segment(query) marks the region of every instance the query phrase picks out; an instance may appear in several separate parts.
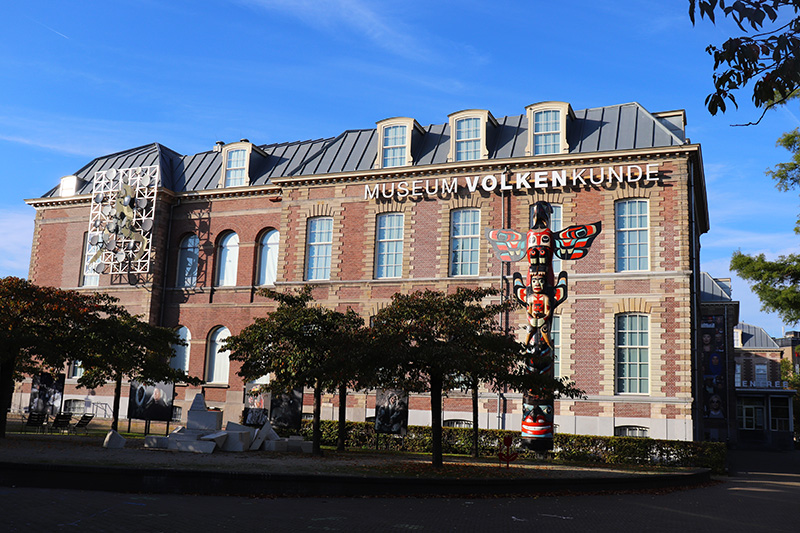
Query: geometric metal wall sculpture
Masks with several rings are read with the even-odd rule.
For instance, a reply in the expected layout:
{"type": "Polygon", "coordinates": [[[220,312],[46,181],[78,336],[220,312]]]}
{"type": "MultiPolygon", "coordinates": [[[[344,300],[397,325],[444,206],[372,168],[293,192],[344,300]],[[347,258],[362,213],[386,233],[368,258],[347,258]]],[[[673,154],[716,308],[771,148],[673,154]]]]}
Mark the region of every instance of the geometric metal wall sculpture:
{"type": "MultiPolygon", "coordinates": [[[[525,278],[516,271],[513,275],[513,293],[517,301],[526,308],[528,324],[525,344],[527,351],[527,370],[532,373],[553,375],[553,349],[551,331],[553,312],[567,297],[567,272],[561,272],[555,277],[552,266],[553,255],[566,260],[580,259],[587,254],[592,243],[601,231],[601,222],[570,227],[554,233],[550,228],[552,207],[548,202],[540,201],[531,206],[531,229],[525,234],[508,229],[486,229],[486,235],[493,247],[496,255],[502,261],[515,262],[525,257],[528,262],[528,271],[525,278]]],[[[554,431],[554,396],[542,397],[527,390],[523,395],[523,412],[521,428],[522,445],[530,449],[540,451],[552,449],[554,431]]]]}
{"type": "Polygon", "coordinates": [[[112,169],[96,172],[94,177],[88,236],[88,244],[93,253],[87,253],[84,268],[85,275],[109,272],[113,274],[147,274],[150,268],[156,192],[160,181],[159,165],[119,169],[112,169]]]}

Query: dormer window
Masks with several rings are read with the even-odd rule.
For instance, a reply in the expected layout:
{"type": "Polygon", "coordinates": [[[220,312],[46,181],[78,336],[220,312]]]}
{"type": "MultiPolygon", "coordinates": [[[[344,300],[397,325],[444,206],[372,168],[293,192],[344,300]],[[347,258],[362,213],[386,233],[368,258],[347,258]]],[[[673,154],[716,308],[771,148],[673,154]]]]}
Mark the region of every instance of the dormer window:
{"type": "Polygon", "coordinates": [[[567,141],[567,122],[575,117],[569,104],[565,102],[543,102],[526,107],[529,128],[528,148],[525,152],[529,155],[545,155],[566,153],[570,150],[567,141]]]}
{"type": "Polygon", "coordinates": [[[389,168],[413,165],[412,146],[418,146],[419,138],[425,133],[418,123],[412,118],[396,117],[377,122],[378,142],[378,151],[375,164],[376,168],[389,168]]]}
{"type": "Polygon", "coordinates": [[[247,154],[247,150],[243,149],[237,149],[235,150],[229,150],[227,153],[225,168],[225,187],[229,187],[242,186],[246,184],[247,154]]]}
{"type": "Polygon", "coordinates": [[[218,142],[214,150],[221,152],[222,161],[220,178],[218,187],[240,187],[249,185],[257,176],[252,174],[262,167],[262,163],[268,156],[263,150],[246,139],[242,139],[238,142],[226,144],[218,142]]]}
{"type": "Polygon", "coordinates": [[[456,134],[455,161],[461,161],[480,159],[480,119],[476,118],[467,118],[456,121],[456,134]]]}
{"type": "Polygon", "coordinates": [[[397,125],[384,128],[383,135],[382,158],[382,168],[404,166],[406,160],[407,148],[407,129],[405,125],[397,125]]]}
{"type": "Polygon", "coordinates": [[[448,161],[466,161],[488,159],[489,153],[488,149],[491,135],[498,123],[488,110],[480,110],[472,109],[457,112],[449,115],[450,136],[451,140],[448,161]]]}

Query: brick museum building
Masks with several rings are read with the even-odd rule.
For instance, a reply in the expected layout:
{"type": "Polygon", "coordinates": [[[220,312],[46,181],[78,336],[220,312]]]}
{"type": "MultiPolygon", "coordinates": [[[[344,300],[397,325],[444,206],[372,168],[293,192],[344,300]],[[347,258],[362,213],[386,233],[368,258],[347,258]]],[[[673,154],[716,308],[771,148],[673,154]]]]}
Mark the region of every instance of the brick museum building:
{"type": "MultiPolygon", "coordinates": [[[[317,303],[336,310],[354,309],[367,320],[396,293],[427,289],[453,291],[457,287],[503,287],[503,275],[527,269],[525,263],[501,264],[484,234],[488,228],[510,228],[523,233],[529,228],[532,204],[543,199],[553,204],[552,229],[601,221],[603,230],[581,261],[555,261],[554,270],[569,272],[569,298],[557,308],[553,326],[557,375],[571,378],[588,395],[585,399],[556,401],[556,430],[565,433],[646,436],[677,440],[726,439],[716,420],[712,424],[702,389],[708,369],[702,336],[701,285],[711,283],[700,273],[700,236],[710,229],[701,148],[686,138],[684,111],[650,112],[636,102],[574,111],[569,103],[552,101],[529,105],[521,114],[496,118],[489,110],[469,109],[450,114],[440,123],[424,126],[411,117],[386,118],[367,129],[348,130],[331,138],[263,145],[247,140],[218,143],[205,152],[185,156],[157,143],[96,158],[37,198],[26,201],[37,210],[29,278],[35,284],[109,293],[153,324],[177,329],[189,345],[179,350],[174,363],[206,381],[199,387],[176,386],[176,418],[184,417],[195,394],[203,391],[208,405],[224,410],[224,419],[238,421],[245,403],[245,385],[220,345],[277,304],[256,294],[261,286],[287,290],[313,283],[317,303]]],[[[520,429],[522,394],[484,389],[480,392],[480,427],[520,429]]],[[[101,409],[111,403],[112,387],[89,391],[75,387],[80,365],[65,369],[64,407],[101,409]]],[[[445,425],[465,425],[471,418],[470,394],[451,390],[443,403],[445,425]]],[[[364,422],[375,415],[375,390],[348,395],[347,419],[364,422]]],[[[428,398],[412,394],[409,424],[429,424],[428,398]]],[[[527,323],[524,308],[512,313],[508,327],[522,340],[527,323]]],[[[323,398],[323,418],[336,418],[338,396],[323,398]]],[[[18,385],[14,408],[26,405],[30,383],[18,385]]],[[[724,328],[728,350],[736,319],[731,316],[724,328]]],[[[732,425],[736,419],[734,405],[727,405],[723,420],[732,425]]],[[[732,377],[734,357],[727,357],[722,374],[732,377]]],[[[310,413],[311,394],[305,394],[305,413],[310,413]]]]}

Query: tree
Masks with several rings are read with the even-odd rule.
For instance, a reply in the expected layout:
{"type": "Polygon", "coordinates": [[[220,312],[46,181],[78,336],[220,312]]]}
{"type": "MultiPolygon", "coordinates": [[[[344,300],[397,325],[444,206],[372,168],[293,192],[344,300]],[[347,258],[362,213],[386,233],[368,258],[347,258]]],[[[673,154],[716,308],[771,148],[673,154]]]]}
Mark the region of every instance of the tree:
{"type": "MultiPolygon", "coordinates": [[[[309,305],[313,300],[311,285],[297,291],[283,293],[268,289],[260,291],[261,295],[276,300],[280,305],[265,318],[258,318],[238,334],[228,338],[224,347],[230,351],[230,359],[243,362],[238,374],[247,380],[253,380],[269,374],[272,378],[268,386],[274,393],[309,387],[314,391],[313,426],[313,455],[321,455],[321,435],[320,422],[321,396],[323,392],[339,392],[341,403],[346,405],[346,389],[357,374],[358,349],[353,349],[358,332],[363,326],[363,319],[350,309],[345,313],[309,305]]],[[[340,409],[340,431],[344,430],[343,409],[340,409]]]]}
{"type": "Polygon", "coordinates": [[[104,312],[112,308],[115,298],[100,294],[86,294],[49,287],[41,287],[16,277],[0,278],[0,438],[5,436],[8,409],[11,405],[15,380],[22,376],[44,370],[51,371],[61,371],[67,361],[84,359],[91,351],[91,342],[86,332],[100,320],[104,312]]]}
{"type": "Polygon", "coordinates": [[[487,288],[473,289],[459,288],[452,294],[428,290],[405,294],[395,294],[390,305],[379,311],[374,318],[372,330],[384,347],[382,365],[378,373],[382,383],[401,387],[413,392],[430,392],[430,404],[432,436],[432,463],[434,467],[442,467],[442,392],[459,387],[465,375],[472,389],[476,390],[478,380],[498,385],[504,384],[514,387],[535,387],[540,391],[557,389],[561,382],[548,376],[527,374],[521,367],[525,357],[523,346],[501,330],[495,318],[505,305],[483,305],[481,301],[498,293],[496,289],[487,288]]]}
{"type": "Polygon", "coordinates": [[[125,378],[150,384],[163,381],[174,383],[184,382],[196,385],[202,383],[200,379],[187,376],[183,370],[172,368],[169,361],[175,356],[174,346],[185,343],[174,330],[151,325],[143,321],[137,316],[132,316],[123,307],[116,306],[106,311],[105,316],[93,323],[86,333],[93,345],[92,351],[80,359],[84,374],[77,380],[80,387],[94,388],[111,381],[115,382],[113,409],[112,429],[118,430],[119,413],[122,387],[122,383],[125,378]]]}
{"type": "Polygon", "coordinates": [[[714,59],[714,91],[706,97],[705,102],[710,113],[714,115],[719,111],[726,112],[726,99],[737,106],[734,93],[754,80],[752,99],[755,106],[764,108],[764,112],[775,105],[783,103],[790,95],[800,87],[800,62],[798,58],[800,50],[800,0],[737,0],[731,3],[724,0],[689,0],[689,16],[694,25],[697,13],[715,23],[717,12],[732,19],[743,33],[728,39],[720,46],[709,45],[706,50],[714,59]],[[756,33],[747,34],[751,30],[756,33]]]}

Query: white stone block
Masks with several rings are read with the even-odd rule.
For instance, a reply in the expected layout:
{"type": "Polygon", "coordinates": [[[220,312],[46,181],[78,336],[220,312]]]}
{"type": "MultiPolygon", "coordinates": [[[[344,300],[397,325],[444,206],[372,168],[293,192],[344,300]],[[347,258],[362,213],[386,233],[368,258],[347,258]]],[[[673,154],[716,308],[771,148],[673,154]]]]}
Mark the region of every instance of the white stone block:
{"type": "Polygon", "coordinates": [[[228,436],[222,447],[222,451],[239,452],[247,451],[250,449],[251,439],[251,435],[249,431],[234,431],[226,430],[228,436]]]}
{"type": "Polygon", "coordinates": [[[125,447],[126,439],[120,435],[117,431],[110,430],[107,435],[102,446],[107,449],[120,449],[125,447]]]}
{"type": "Polygon", "coordinates": [[[146,435],[144,441],[144,447],[147,448],[168,449],[168,444],[169,438],[166,436],[146,435]]]}
{"type": "Polygon", "coordinates": [[[189,411],[187,414],[187,428],[190,430],[195,429],[215,432],[220,430],[222,426],[222,411],[189,411]]]}
{"type": "Polygon", "coordinates": [[[228,421],[224,430],[229,431],[246,431],[250,432],[251,436],[251,442],[255,437],[257,432],[257,428],[251,427],[228,421]]]}
{"type": "Polygon", "coordinates": [[[291,436],[287,442],[287,451],[292,452],[311,453],[312,449],[312,442],[295,439],[292,439],[291,436]]]}
{"type": "Polygon", "coordinates": [[[286,452],[288,449],[288,444],[286,440],[267,440],[263,442],[261,449],[265,451],[276,452],[286,452]]]}
{"type": "Polygon", "coordinates": [[[213,441],[203,441],[199,440],[189,441],[178,440],[176,443],[176,448],[178,451],[198,453],[212,453],[216,447],[216,443],[213,441]]]}
{"type": "Polygon", "coordinates": [[[268,421],[257,431],[256,436],[255,436],[251,445],[250,450],[258,450],[266,440],[276,440],[279,438],[277,434],[272,428],[268,421]]]}
{"type": "Polygon", "coordinates": [[[222,448],[228,436],[228,433],[224,431],[217,432],[206,435],[200,437],[199,440],[204,441],[211,441],[215,442],[218,448],[222,448]]]}

